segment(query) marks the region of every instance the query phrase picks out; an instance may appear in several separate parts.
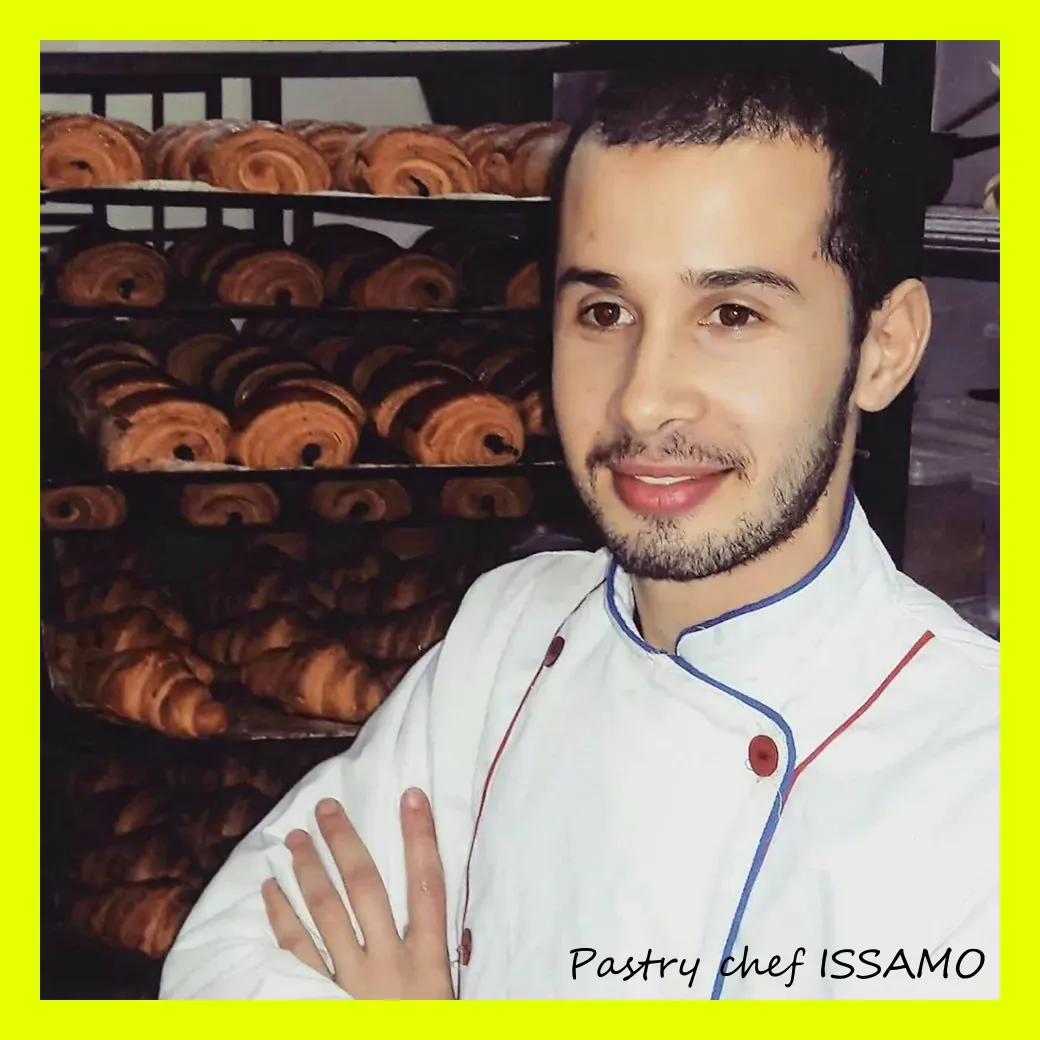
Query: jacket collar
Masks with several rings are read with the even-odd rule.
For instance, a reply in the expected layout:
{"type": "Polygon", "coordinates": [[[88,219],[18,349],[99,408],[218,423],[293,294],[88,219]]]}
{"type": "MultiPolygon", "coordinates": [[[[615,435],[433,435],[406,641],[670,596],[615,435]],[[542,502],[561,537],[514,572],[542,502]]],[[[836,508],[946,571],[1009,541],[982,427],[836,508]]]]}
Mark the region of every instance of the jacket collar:
{"type": "MultiPolygon", "coordinates": [[[[857,675],[857,660],[869,648],[871,618],[886,630],[899,573],[871,527],[858,501],[850,491],[838,536],[827,555],[801,580],[763,599],[680,632],[674,655],[651,648],[640,636],[635,623],[632,579],[612,560],[609,564],[605,589],[607,612],[625,640],[644,653],[673,658],[683,669],[736,696],[773,718],[780,714],[797,729],[806,728],[808,738],[856,708],[874,688],[863,690],[873,673],[857,675]],[[827,689],[828,710],[816,711],[817,692],[827,689]]],[[[888,648],[876,648],[883,660],[888,648]]]]}

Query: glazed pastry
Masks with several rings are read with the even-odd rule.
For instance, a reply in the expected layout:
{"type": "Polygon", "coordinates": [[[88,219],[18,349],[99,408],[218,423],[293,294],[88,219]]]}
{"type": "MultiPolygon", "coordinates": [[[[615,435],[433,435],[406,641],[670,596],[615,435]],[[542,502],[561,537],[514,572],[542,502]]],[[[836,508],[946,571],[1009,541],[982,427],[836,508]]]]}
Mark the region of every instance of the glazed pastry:
{"type": "Polygon", "coordinates": [[[232,625],[201,635],[199,641],[199,647],[202,653],[221,665],[238,667],[247,664],[268,650],[291,646],[315,637],[315,626],[311,618],[296,607],[286,604],[273,604],[267,607],[240,617],[232,625]]]}
{"type": "Polygon", "coordinates": [[[41,522],[44,527],[54,529],[108,529],[119,526],[125,520],[127,508],[125,496],[118,488],[107,486],[71,486],[41,491],[41,522]]]}
{"type": "Polygon", "coordinates": [[[297,120],[285,125],[294,130],[321,154],[331,170],[335,168],[344,151],[355,141],[366,132],[366,128],[356,123],[344,122],[322,122],[306,120],[297,120]]]}
{"type": "Polygon", "coordinates": [[[441,496],[441,509],[447,515],[473,519],[493,517],[522,517],[530,511],[533,500],[530,484],[525,478],[493,477],[477,477],[473,478],[452,478],[445,482],[441,496]]]}
{"type": "Polygon", "coordinates": [[[458,143],[469,159],[474,170],[478,191],[487,191],[488,178],[485,169],[489,158],[494,152],[496,139],[498,135],[510,129],[510,125],[499,123],[490,123],[467,130],[458,143]]]}
{"type": "Polygon", "coordinates": [[[175,737],[209,737],[226,731],[229,722],[225,706],[212,699],[209,689],[194,676],[181,656],[162,648],[128,650],[100,662],[89,670],[82,693],[84,700],[125,718],[138,722],[175,737]]]}
{"type": "Polygon", "coordinates": [[[528,137],[517,147],[512,159],[510,175],[511,193],[519,197],[548,196],[555,164],[566,143],[570,133],[569,126],[556,124],[547,126],[539,132],[528,137]]]}
{"type": "Polygon", "coordinates": [[[308,380],[304,377],[274,384],[259,391],[235,415],[235,431],[230,447],[230,457],[251,469],[266,470],[312,467],[337,468],[348,466],[358,448],[365,411],[341,388],[322,380],[308,380]]]}
{"type": "Polygon", "coordinates": [[[474,193],[478,188],[472,165],[462,149],[445,136],[410,128],[394,129],[371,130],[357,142],[356,150],[347,150],[337,167],[336,175],[337,185],[352,184],[355,189],[378,195],[413,196],[425,197],[458,193],[474,193]]]}
{"type": "Polygon", "coordinates": [[[448,309],[455,305],[459,289],[457,276],[450,266],[438,258],[411,251],[399,251],[391,257],[380,254],[360,258],[347,269],[339,286],[339,295],[354,307],[409,310],[434,309],[448,309]]]}
{"type": "Polygon", "coordinates": [[[325,383],[324,376],[313,364],[301,357],[294,357],[271,346],[244,346],[230,349],[225,355],[214,357],[209,381],[211,389],[229,411],[243,407],[254,393],[269,385],[282,385],[288,376],[308,376],[320,379],[325,383]]]}
{"type": "Polygon", "coordinates": [[[169,834],[161,830],[142,829],[133,831],[87,853],[74,871],[74,880],[80,884],[95,888],[105,888],[116,885],[166,879],[190,880],[196,872],[190,851],[171,838],[169,834]]]}
{"type": "Polygon", "coordinates": [[[146,343],[162,357],[162,364],[168,374],[178,382],[191,386],[199,386],[208,359],[218,352],[228,349],[238,336],[231,319],[217,319],[201,320],[161,320],[130,323],[140,325],[140,334],[146,343]]]}
{"type": "Polygon", "coordinates": [[[65,303],[90,306],[117,305],[140,307],[154,307],[162,303],[166,296],[170,269],[163,256],[147,245],[130,241],[116,241],[92,242],[77,251],[70,248],[56,252],[56,262],[61,263],[56,283],[59,298],[65,303]]]}
{"type": "Polygon", "coordinates": [[[434,600],[405,611],[390,615],[371,625],[357,628],[350,633],[351,646],[359,653],[377,660],[415,660],[443,639],[447,632],[456,609],[453,602],[445,600],[434,600]]]}
{"type": "Polygon", "coordinates": [[[217,119],[205,121],[166,125],[153,134],[145,150],[144,158],[149,178],[188,181],[194,180],[193,166],[201,145],[210,131],[223,126],[241,126],[245,124],[217,119]]]}
{"type": "Polygon", "coordinates": [[[203,283],[204,275],[210,266],[221,258],[225,252],[245,246],[252,246],[257,239],[252,232],[223,226],[201,228],[179,237],[166,253],[172,273],[179,281],[199,285],[203,283]]]}
{"type": "Polygon", "coordinates": [[[237,256],[210,276],[215,288],[217,298],[227,305],[318,307],[324,300],[324,282],[322,272],[318,266],[300,254],[286,249],[268,249],[237,256]]]}
{"type": "Polygon", "coordinates": [[[156,389],[124,397],[101,421],[98,434],[103,463],[108,470],[148,470],[170,468],[186,462],[215,464],[226,462],[231,429],[226,416],[211,405],[188,397],[176,389],[156,389]]]}
{"type": "Polygon", "coordinates": [[[45,189],[83,188],[118,184],[140,180],[145,173],[139,144],[146,132],[131,124],[102,118],[98,116],[49,113],[41,116],[41,186],[45,189]]]}
{"type": "Polygon", "coordinates": [[[528,183],[541,191],[545,190],[552,161],[566,139],[567,128],[558,124],[546,123],[527,123],[503,129],[494,134],[489,145],[485,145],[475,166],[481,191],[510,195],[535,194],[539,192],[525,190],[528,183]],[[530,166],[529,179],[525,176],[530,166]]]}
{"type": "Polygon", "coordinates": [[[180,503],[181,513],[189,523],[199,526],[226,526],[234,522],[250,525],[273,523],[279,515],[279,500],[274,491],[266,484],[254,483],[210,484],[186,485],[182,490],[180,503]]]}
{"type": "Polygon", "coordinates": [[[323,482],[315,485],[311,498],[311,506],[316,514],[328,521],[391,521],[403,518],[411,512],[411,503],[407,492],[401,484],[394,480],[379,480],[366,482],[323,482]]]}
{"type": "Polygon", "coordinates": [[[423,465],[503,465],[515,462],[524,450],[524,426],[517,407],[506,399],[476,388],[446,383],[427,388],[409,398],[394,415],[388,439],[399,446],[410,458],[423,465]]]}
{"type": "Polygon", "coordinates": [[[166,956],[198,895],[194,885],[180,881],[164,880],[116,886],[107,891],[78,900],[73,908],[71,918],[73,927],[112,946],[141,953],[157,960],[166,956]]]}
{"type": "Polygon", "coordinates": [[[256,122],[247,126],[227,125],[211,128],[200,143],[192,165],[195,178],[219,187],[236,191],[282,194],[301,194],[328,190],[332,185],[331,169],[319,150],[292,129],[265,122],[256,122]]]}
{"type": "Polygon", "coordinates": [[[334,642],[321,642],[268,651],[245,667],[244,682],[256,696],[277,701],[294,714],[361,723],[386,699],[387,691],[382,682],[365,663],[354,657],[344,645],[334,642]]]}

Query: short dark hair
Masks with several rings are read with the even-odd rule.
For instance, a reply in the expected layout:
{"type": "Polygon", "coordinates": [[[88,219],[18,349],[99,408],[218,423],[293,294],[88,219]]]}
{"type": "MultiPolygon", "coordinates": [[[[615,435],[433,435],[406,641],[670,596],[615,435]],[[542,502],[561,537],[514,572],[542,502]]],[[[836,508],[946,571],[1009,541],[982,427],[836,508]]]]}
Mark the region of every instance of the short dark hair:
{"type": "Polygon", "coordinates": [[[854,349],[862,343],[872,313],[899,282],[914,275],[906,243],[925,204],[924,154],[928,135],[913,131],[873,77],[844,56],[818,44],[727,42],[694,45],[680,68],[673,64],[614,75],[576,128],[561,158],[557,184],[562,188],[569,156],[580,139],[591,132],[603,145],[717,145],[736,138],[774,139],[787,136],[819,145],[831,155],[833,197],[821,235],[822,254],[845,272],[852,299],[851,333],[854,349]]]}

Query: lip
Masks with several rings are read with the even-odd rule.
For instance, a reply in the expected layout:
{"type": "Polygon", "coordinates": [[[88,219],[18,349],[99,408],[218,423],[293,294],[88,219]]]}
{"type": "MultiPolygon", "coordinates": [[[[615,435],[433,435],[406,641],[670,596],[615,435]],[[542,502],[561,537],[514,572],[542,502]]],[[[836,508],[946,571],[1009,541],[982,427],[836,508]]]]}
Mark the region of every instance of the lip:
{"type": "Polygon", "coordinates": [[[611,471],[614,489],[623,504],[634,513],[649,516],[676,516],[692,512],[713,495],[730,471],[670,467],[621,466],[611,471]],[[644,483],[640,476],[679,478],[676,483],[664,485],[644,483]]]}

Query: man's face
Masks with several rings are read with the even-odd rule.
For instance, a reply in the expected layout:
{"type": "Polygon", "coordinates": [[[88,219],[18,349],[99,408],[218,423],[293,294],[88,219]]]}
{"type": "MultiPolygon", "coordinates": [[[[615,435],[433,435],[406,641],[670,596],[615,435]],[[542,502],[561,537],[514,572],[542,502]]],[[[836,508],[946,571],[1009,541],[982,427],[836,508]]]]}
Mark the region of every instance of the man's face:
{"type": "Polygon", "coordinates": [[[850,425],[848,405],[856,372],[850,341],[850,296],[844,275],[821,255],[821,233],[832,200],[827,154],[794,141],[737,140],[718,147],[644,145],[606,148],[588,137],[576,148],[568,174],[561,218],[555,312],[553,389],[556,416],[568,465],[582,496],[624,569],[640,577],[687,581],[728,570],[781,544],[807,520],[829,483],[850,425]]]}

